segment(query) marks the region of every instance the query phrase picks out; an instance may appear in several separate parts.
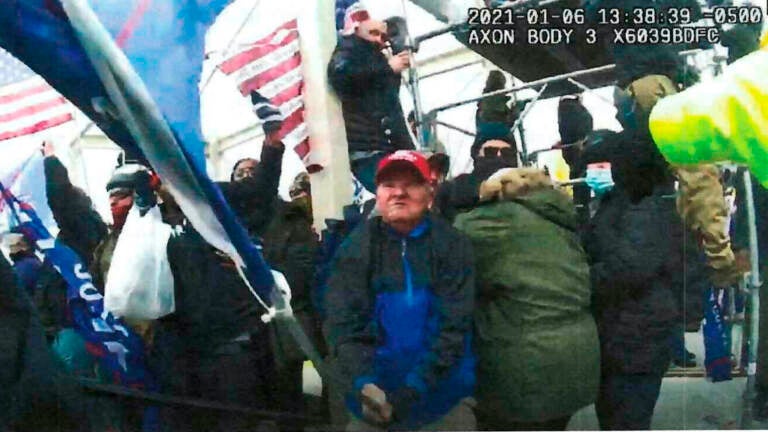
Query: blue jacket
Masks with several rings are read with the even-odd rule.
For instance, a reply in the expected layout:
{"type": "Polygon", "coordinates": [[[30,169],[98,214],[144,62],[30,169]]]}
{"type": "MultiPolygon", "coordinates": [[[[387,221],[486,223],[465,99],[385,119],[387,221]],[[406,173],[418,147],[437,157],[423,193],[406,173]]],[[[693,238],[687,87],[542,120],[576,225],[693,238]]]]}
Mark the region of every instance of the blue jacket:
{"type": "Polygon", "coordinates": [[[472,314],[474,305],[474,276],[471,246],[467,239],[441,220],[427,218],[406,237],[393,231],[377,216],[358,227],[341,247],[337,255],[326,298],[329,313],[325,323],[326,336],[341,372],[349,381],[347,404],[352,412],[360,416],[361,408],[358,396],[364,384],[373,383],[386,392],[388,400],[396,407],[393,427],[416,428],[438,420],[465,398],[473,394],[475,382],[475,359],[471,345],[472,314]]]}

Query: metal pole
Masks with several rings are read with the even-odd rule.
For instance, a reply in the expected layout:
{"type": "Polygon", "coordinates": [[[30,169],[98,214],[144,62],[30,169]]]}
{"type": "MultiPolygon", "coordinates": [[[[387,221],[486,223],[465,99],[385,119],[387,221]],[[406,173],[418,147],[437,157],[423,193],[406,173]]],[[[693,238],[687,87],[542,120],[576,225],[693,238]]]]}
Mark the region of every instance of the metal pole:
{"type": "MultiPolygon", "coordinates": [[[[230,51],[235,44],[234,43],[237,38],[250,20],[256,10],[260,4],[261,0],[257,0],[244,19],[240,25],[237,30],[228,43],[224,51],[223,57],[225,58],[229,55],[230,51]]],[[[200,87],[200,93],[202,94],[207,88],[216,72],[219,68],[221,64],[217,64],[212,70],[205,80],[203,80],[203,83],[200,87]]]]}
{"type": "Polygon", "coordinates": [[[519,0],[515,1],[512,1],[498,7],[500,9],[519,8],[523,8],[531,6],[546,6],[560,2],[562,0],[519,0]]]}
{"type": "MultiPolygon", "coordinates": [[[[409,29],[406,33],[409,43],[407,44],[415,48],[408,50],[409,60],[411,66],[408,72],[409,85],[413,100],[413,104],[414,120],[416,124],[417,140],[417,148],[421,150],[425,149],[429,142],[429,130],[423,123],[424,116],[421,102],[418,70],[415,57],[416,43],[411,36],[409,29]]],[[[406,30],[408,25],[407,10],[405,0],[402,0],[402,6],[403,16],[406,22],[406,30]]]]}
{"type": "Polygon", "coordinates": [[[422,80],[436,76],[451,72],[465,68],[474,65],[483,63],[486,60],[475,60],[475,61],[448,68],[420,76],[421,81],[422,80]]]}
{"type": "Polygon", "coordinates": [[[744,395],[744,407],[741,428],[746,429],[750,427],[753,416],[753,405],[756,394],[756,384],[757,350],[759,342],[759,315],[760,301],[759,292],[761,284],[759,270],[759,256],[757,240],[756,215],[751,175],[749,171],[744,171],[745,196],[749,236],[750,258],[751,270],[749,280],[751,310],[750,317],[750,329],[748,351],[747,383],[744,395]]]}
{"type": "MultiPolygon", "coordinates": [[[[562,81],[571,78],[576,78],[613,70],[616,64],[610,64],[602,66],[553,76],[534,81],[515,87],[499,90],[484,94],[480,96],[448,104],[435,108],[430,111],[429,115],[433,115],[439,112],[458,107],[463,105],[480,101],[493,96],[514,93],[523,90],[534,88],[546,84],[562,81]]],[[[696,54],[704,51],[700,49],[680,51],[680,56],[687,56],[696,54]]]]}
{"type": "Polygon", "coordinates": [[[560,182],[556,182],[555,184],[562,187],[565,186],[572,186],[580,184],[585,184],[586,182],[586,178],[576,178],[568,181],[560,182]]]}
{"type": "MultiPolygon", "coordinates": [[[[534,105],[540,98],[546,90],[549,84],[544,84],[540,91],[538,93],[526,106],[523,112],[519,116],[511,128],[511,131],[520,128],[524,119],[528,114],[534,105]]],[[[521,160],[524,166],[527,166],[528,161],[527,148],[525,141],[522,137],[524,132],[520,129],[521,143],[521,160]]]]}
{"type": "Polygon", "coordinates": [[[474,137],[477,135],[476,134],[466,130],[459,127],[442,121],[436,120],[435,119],[434,123],[459,132],[464,134],[468,136],[474,137]]]}
{"type": "Polygon", "coordinates": [[[412,94],[414,109],[414,119],[416,123],[418,146],[421,149],[425,149],[429,142],[429,132],[423,123],[424,116],[420,96],[420,87],[419,83],[418,70],[415,65],[415,57],[412,50],[409,50],[409,54],[412,66],[409,72],[409,77],[410,89],[412,94]]]}
{"type": "Polygon", "coordinates": [[[529,158],[529,159],[533,161],[534,160],[538,157],[538,155],[542,153],[556,151],[560,151],[567,148],[575,146],[580,145],[580,143],[572,143],[574,144],[570,144],[562,145],[558,147],[541,149],[530,153],[529,158]]]}
{"type": "Polygon", "coordinates": [[[94,125],[95,127],[95,123],[91,121],[89,121],[85,127],[83,127],[76,137],[71,140],[69,144],[70,148],[76,144],[94,125]]]}
{"type": "MultiPolygon", "coordinates": [[[[576,86],[586,92],[594,92],[594,90],[572,78],[568,78],[567,80],[572,84],[576,86]]],[[[594,93],[591,94],[593,94],[598,98],[603,101],[611,105],[611,106],[615,105],[613,101],[600,95],[598,95],[594,93]]]]}
{"type": "MultiPolygon", "coordinates": [[[[142,150],[161,148],[165,152],[164,157],[184,161],[185,157],[177,143],[174,135],[144,84],[123,52],[119,49],[90,6],[87,0],[63,0],[62,4],[80,42],[126,126],[142,150]]],[[[279,323],[285,325],[302,350],[313,362],[319,372],[328,371],[320,355],[294,317],[279,313],[276,318],[279,323]]],[[[203,193],[193,189],[202,187],[190,168],[181,163],[174,167],[175,172],[157,170],[161,178],[174,177],[185,180],[176,184],[168,183],[174,195],[199,195],[203,193]]],[[[271,293],[274,307],[280,312],[286,310],[285,304],[287,300],[273,284],[271,293]]],[[[211,209],[187,213],[187,209],[183,209],[188,217],[194,224],[204,218],[216,218],[211,209]]],[[[256,299],[266,308],[261,298],[252,291],[256,299]]],[[[244,282],[250,287],[248,280],[243,276],[244,282]]],[[[329,371],[324,378],[333,377],[329,371]]],[[[156,169],[164,165],[152,166],[156,169]]]]}

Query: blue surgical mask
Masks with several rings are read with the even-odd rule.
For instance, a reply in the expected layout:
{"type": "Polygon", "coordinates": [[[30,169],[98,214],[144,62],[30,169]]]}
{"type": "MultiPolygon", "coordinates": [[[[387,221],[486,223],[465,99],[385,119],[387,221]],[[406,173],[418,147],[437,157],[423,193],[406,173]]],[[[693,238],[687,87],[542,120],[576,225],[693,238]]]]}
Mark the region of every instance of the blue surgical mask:
{"type": "Polygon", "coordinates": [[[588,185],[594,192],[597,197],[601,197],[615,186],[612,176],[610,163],[588,164],[586,178],[586,182],[588,185]]]}

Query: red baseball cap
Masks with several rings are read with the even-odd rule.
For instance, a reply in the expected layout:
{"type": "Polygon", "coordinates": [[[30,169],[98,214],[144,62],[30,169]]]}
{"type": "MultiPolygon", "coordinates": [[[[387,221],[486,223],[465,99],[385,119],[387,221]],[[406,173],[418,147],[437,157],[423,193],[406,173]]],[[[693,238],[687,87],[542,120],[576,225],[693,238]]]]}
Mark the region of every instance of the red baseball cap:
{"type": "Polygon", "coordinates": [[[380,176],[387,170],[396,167],[408,167],[414,169],[422,179],[426,182],[430,181],[431,175],[431,171],[427,159],[419,152],[408,150],[399,150],[387,156],[379,162],[374,181],[378,184],[380,176]]]}
{"type": "Polygon", "coordinates": [[[355,2],[347,8],[345,12],[344,27],[341,31],[342,36],[348,36],[354,34],[356,30],[362,22],[370,20],[371,18],[366,8],[359,2],[355,2]]]}

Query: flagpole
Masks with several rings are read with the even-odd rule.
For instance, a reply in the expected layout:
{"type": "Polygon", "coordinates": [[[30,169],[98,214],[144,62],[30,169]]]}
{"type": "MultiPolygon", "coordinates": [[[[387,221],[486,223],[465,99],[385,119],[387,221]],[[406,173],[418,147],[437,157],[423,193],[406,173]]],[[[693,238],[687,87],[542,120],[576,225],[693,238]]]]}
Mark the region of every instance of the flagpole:
{"type": "MultiPolygon", "coordinates": [[[[256,10],[259,6],[262,0],[256,0],[253,6],[248,13],[246,17],[238,28],[225,48],[223,57],[226,59],[229,55],[229,53],[235,41],[250,20],[256,10]]],[[[216,64],[213,69],[200,87],[199,93],[202,94],[210,83],[217,70],[218,70],[221,62],[218,63],[220,64],[216,64]]]]}
{"type": "MultiPolygon", "coordinates": [[[[142,150],[149,159],[152,154],[149,150],[157,148],[163,151],[163,158],[181,161],[189,161],[179,146],[174,135],[145,86],[125,55],[117,46],[96,15],[85,0],[62,0],[65,10],[81,44],[85,50],[124,122],[142,150]],[[128,100],[137,107],[133,110],[128,100]]],[[[258,301],[267,308],[269,314],[285,325],[309,358],[324,370],[321,357],[291,312],[290,306],[283,294],[275,285],[274,279],[262,256],[249,241],[248,245],[221,244],[213,246],[237,257],[243,249],[245,262],[236,264],[245,264],[255,280],[264,283],[267,278],[271,288],[270,297],[258,295],[249,278],[242,274],[244,280],[258,301]],[[273,301],[273,308],[266,307],[264,299],[273,301]]],[[[205,196],[204,187],[216,187],[209,181],[207,185],[196,177],[190,166],[179,162],[172,167],[162,164],[152,164],[161,178],[178,178],[178,182],[170,182],[166,184],[174,196],[205,196]]],[[[181,208],[194,227],[206,217],[219,219],[212,209],[204,210],[181,208]]],[[[245,230],[238,225],[246,239],[245,230]]],[[[327,376],[336,376],[329,372],[327,376]]]]}
{"type": "Polygon", "coordinates": [[[239,266],[245,265],[243,258],[250,257],[253,261],[248,268],[255,278],[252,282],[260,293],[260,301],[266,300],[275,284],[268,267],[229,208],[219,210],[218,214],[210,205],[197,206],[184,197],[212,197],[223,200],[221,193],[205,175],[194,170],[195,161],[183,150],[142,80],[138,75],[123,52],[118,47],[86,0],[63,0],[63,4],[79,40],[98,74],[111,100],[118,110],[119,116],[161,179],[172,179],[166,185],[190,221],[213,246],[231,256],[239,266]],[[240,236],[232,236],[222,224],[212,225],[205,221],[219,221],[220,216],[236,226],[229,229],[240,236]],[[167,164],[169,159],[180,163],[167,164]]]}

